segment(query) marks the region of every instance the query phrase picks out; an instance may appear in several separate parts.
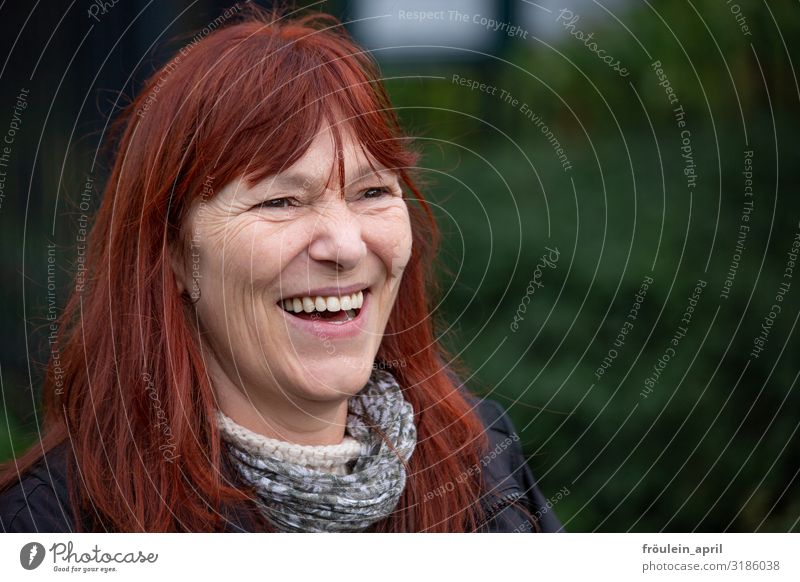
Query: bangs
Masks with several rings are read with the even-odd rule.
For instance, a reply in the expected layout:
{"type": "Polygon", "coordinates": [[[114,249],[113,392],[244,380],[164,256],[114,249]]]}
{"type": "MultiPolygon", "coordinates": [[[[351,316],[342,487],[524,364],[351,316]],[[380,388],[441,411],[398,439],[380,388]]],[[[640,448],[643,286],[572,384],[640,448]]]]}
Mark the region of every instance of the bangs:
{"type": "Polygon", "coordinates": [[[370,57],[351,43],[338,22],[333,28],[310,29],[294,25],[277,28],[268,24],[258,27],[251,26],[245,38],[235,39],[214,66],[236,77],[218,80],[218,85],[227,87],[218,109],[209,115],[209,122],[218,127],[209,127],[206,134],[214,137],[216,143],[223,132],[225,145],[215,156],[227,176],[245,175],[251,185],[289,168],[306,153],[316,135],[325,124],[329,125],[334,140],[340,188],[346,183],[342,151],[346,137],[351,137],[364,154],[375,171],[373,160],[402,176],[417,163],[418,156],[400,129],[398,121],[379,78],[377,68],[370,57]]]}

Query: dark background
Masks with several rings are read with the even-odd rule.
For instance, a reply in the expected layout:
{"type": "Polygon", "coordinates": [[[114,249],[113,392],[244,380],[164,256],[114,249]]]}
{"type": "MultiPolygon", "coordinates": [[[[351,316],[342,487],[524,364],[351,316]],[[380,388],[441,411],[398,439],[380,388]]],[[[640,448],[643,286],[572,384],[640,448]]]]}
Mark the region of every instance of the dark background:
{"type": "MultiPolygon", "coordinates": [[[[404,21],[398,11],[419,9],[418,2],[326,2],[317,6],[342,18],[359,40],[373,50],[408,132],[420,139],[427,196],[436,203],[445,237],[442,278],[446,292],[440,309],[444,342],[475,371],[467,384],[504,405],[511,413],[542,489],[570,531],[797,531],[800,518],[797,331],[800,273],[783,277],[800,227],[797,69],[800,4],[788,1],[552,2],[427,2],[427,10],[459,10],[471,18],[458,26],[404,21]],[[659,59],[686,115],[696,180],[689,188],[675,115],[650,63],[659,59]],[[686,331],[650,393],[644,386],[677,330],[698,280],[707,282],[686,331]],[[622,78],[556,19],[564,7],[581,16],[571,30],[581,30],[628,69],[622,78]],[[613,344],[644,278],[653,279],[624,345],[613,344]],[[782,283],[789,283],[761,354],[751,352],[782,283]],[[747,223],[743,222],[745,151],[752,151],[753,208],[747,223]],[[524,37],[489,31],[470,17],[483,13],[526,31],[524,37]],[[530,107],[553,133],[549,135],[500,95],[502,89],[530,107]],[[495,96],[452,83],[453,74],[498,88],[495,96]],[[557,264],[536,270],[546,247],[559,249],[557,264]],[[749,226],[737,266],[732,268],[741,223],[749,226]],[[600,380],[594,374],[613,348],[617,355],[600,380]],[[551,141],[557,139],[571,164],[564,170],[551,141]],[[728,298],[720,296],[731,269],[734,275],[728,298]],[[376,11],[386,18],[362,21],[376,11]]],[[[2,2],[0,140],[8,133],[19,91],[30,91],[11,148],[0,214],[2,274],[0,344],[0,461],[35,442],[42,369],[48,355],[48,313],[59,313],[74,276],[77,208],[87,173],[101,181],[108,160],[96,152],[117,98],[128,99],[169,54],[218,17],[232,3],[123,0],[90,18],[91,2],[2,2]],[[48,273],[48,243],[56,248],[48,273]]]]}

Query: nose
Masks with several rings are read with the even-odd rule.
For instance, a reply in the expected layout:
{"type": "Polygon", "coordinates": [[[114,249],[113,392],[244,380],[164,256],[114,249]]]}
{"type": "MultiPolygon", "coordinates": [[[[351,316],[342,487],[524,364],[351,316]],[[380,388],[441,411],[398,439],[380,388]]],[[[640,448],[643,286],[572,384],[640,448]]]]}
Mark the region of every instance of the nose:
{"type": "Polygon", "coordinates": [[[329,264],[340,272],[355,269],[364,258],[367,252],[366,244],[362,237],[362,226],[358,215],[350,209],[346,201],[341,199],[338,195],[334,195],[321,206],[312,226],[311,238],[309,246],[309,255],[313,260],[329,264]]]}

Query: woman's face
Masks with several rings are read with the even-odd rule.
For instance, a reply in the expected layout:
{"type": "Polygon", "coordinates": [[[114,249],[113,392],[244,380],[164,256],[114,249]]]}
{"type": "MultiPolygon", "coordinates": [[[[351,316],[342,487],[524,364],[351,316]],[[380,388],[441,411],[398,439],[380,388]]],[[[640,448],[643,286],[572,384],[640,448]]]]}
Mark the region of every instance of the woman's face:
{"type": "Polygon", "coordinates": [[[268,402],[276,397],[322,401],[352,396],[367,383],[411,251],[412,241],[408,210],[396,175],[374,163],[376,173],[357,144],[348,136],[341,146],[345,175],[344,199],[340,192],[335,148],[329,126],[323,125],[305,155],[291,167],[249,188],[242,178],[224,186],[214,197],[194,204],[185,227],[191,250],[176,271],[180,284],[194,297],[199,296],[196,306],[204,354],[211,359],[212,378],[221,373],[229,384],[244,390],[250,400],[268,402]]]}

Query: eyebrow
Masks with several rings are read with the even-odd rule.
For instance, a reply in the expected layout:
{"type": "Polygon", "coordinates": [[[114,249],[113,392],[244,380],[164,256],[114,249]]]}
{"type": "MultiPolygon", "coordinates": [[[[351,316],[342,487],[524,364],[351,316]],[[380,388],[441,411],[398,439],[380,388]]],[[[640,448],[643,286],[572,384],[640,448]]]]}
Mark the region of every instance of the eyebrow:
{"type": "MultiPolygon", "coordinates": [[[[274,176],[270,185],[275,185],[280,184],[281,186],[302,188],[304,184],[318,184],[317,178],[309,174],[297,171],[288,171],[274,176]]],[[[379,175],[382,173],[389,172],[396,173],[376,163],[374,170],[369,164],[362,164],[354,171],[354,177],[349,179],[347,183],[354,183],[372,175],[379,175]]]]}

